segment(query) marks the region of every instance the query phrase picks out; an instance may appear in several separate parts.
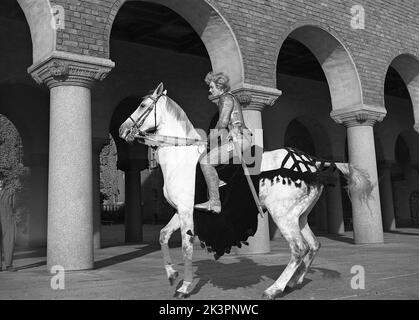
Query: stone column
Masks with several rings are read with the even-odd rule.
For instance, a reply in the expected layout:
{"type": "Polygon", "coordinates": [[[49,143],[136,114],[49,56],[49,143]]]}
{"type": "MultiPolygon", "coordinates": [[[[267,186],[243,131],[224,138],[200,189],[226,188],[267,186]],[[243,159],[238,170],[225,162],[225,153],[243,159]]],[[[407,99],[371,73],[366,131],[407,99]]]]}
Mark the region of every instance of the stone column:
{"type": "Polygon", "coordinates": [[[325,187],[327,203],[327,217],[328,233],[332,234],[343,235],[345,231],[344,228],[344,223],[342,202],[341,189],[340,177],[338,172],[335,172],[336,181],[334,187],[328,186],[330,187],[325,187]]]}
{"type": "MultiPolygon", "coordinates": [[[[256,157],[260,162],[263,149],[263,135],[262,118],[261,111],[267,106],[273,106],[277,98],[281,95],[281,91],[276,89],[258,86],[254,85],[244,84],[241,88],[234,90],[232,94],[235,94],[242,106],[244,119],[247,127],[252,130],[255,139],[254,143],[256,146],[256,157]]],[[[259,214],[258,219],[258,229],[254,236],[248,239],[249,245],[236,250],[238,254],[254,254],[270,252],[270,247],[269,224],[268,213],[266,213],[263,218],[259,214]]],[[[250,168],[250,174],[259,174],[259,171],[250,168]]]]}
{"type": "Polygon", "coordinates": [[[55,52],[41,63],[31,66],[28,71],[38,83],[45,83],[50,89],[50,133],[49,156],[48,213],[47,262],[48,269],[56,265],[61,265],[66,270],[81,270],[93,268],[93,211],[92,168],[92,141],[91,88],[96,80],[102,80],[115,64],[109,60],[59,52],[55,52]]]}
{"type": "Polygon", "coordinates": [[[31,172],[30,195],[29,204],[30,208],[29,221],[29,247],[46,247],[47,243],[47,221],[48,199],[48,154],[32,154],[30,157],[30,168],[31,172]]]}
{"type": "Polygon", "coordinates": [[[392,185],[391,176],[391,168],[394,162],[390,161],[381,161],[379,164],[380,179],[379,183],[380,191],[380,197],[382,205],[382,219],[383,227],[384,231],[393,231],[396,229],[395,220],[392,185]]]}
{"type": "Polygon", "coordinates": [[[125,242],[143,242],[143,215],[141,209],[141,178],[140,173],[146,166],[147,162],[143,159],[130,159],[124,167],[125,175],[125,242]]]}
{"type": "Polygon", "coordinates": [[[101,212],[100,189],[100,153],[102,149],[105,145],[109,143],[109,138],[93,138],[92,143],[92,151],[93,183],[93,241],[94,249],[98,249],[101,248],[101,212]]]}
{"type": "Polygon", "coordinates": [[[337,123],[344,124],[347,128],[349,162],[353,165],[365,171],[368,175],[373,185],[373,189],[370,197],[367,202],[361,201],[357,195],[352,194],[352,205],[354,232],[354,240],[356,244],[369,243],[383,243],[383,232],[381,214],[380,198],[378,188],[377,166],[376,161],[374,140],[373,125],[378,121],[382,121],[386,114],[385,108],[383,108],[361,105],[351,108],[338,109],[331,112],[331,116],[337,123]]]}

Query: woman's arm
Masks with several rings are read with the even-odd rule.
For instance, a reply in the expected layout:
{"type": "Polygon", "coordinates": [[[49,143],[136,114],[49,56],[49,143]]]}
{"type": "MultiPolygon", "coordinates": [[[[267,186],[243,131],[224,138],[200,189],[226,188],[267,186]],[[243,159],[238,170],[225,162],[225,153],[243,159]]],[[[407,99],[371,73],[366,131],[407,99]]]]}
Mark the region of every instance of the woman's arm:
{"type": "Polygon", "coordinates": [[[234,98],[229,94],[225,94],[220,97],[219,104],[221,110],[220,111],[219,119],[215,127],[215,129],[223,129],[227,128],[230,121],[231,113],[234,107],[234,98]]]}

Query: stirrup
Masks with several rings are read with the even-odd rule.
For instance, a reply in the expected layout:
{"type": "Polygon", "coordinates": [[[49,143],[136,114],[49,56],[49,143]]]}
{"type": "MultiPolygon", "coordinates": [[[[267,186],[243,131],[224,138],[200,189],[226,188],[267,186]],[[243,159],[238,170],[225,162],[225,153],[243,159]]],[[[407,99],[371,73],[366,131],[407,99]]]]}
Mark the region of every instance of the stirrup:
{"type": "Polygon", "coordinates": [[[219,214],[221,211],[221,204],[219,200],[210,200],[208,201],[200,204],[196,204],[194,207],[194,208],[206,211],[213,212],[219,214]],[[211,204],[214,202],[219,202],[215,204],[211,204]]]}

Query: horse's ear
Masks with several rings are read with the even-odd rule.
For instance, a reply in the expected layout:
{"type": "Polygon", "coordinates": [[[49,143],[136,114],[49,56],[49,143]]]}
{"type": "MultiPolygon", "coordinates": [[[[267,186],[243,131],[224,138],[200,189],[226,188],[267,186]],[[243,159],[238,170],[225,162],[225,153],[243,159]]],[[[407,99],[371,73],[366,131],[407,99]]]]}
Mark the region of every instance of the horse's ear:
{"type": "Polygon", "coordinates": [[[155,90],[154,93],[154,95],[160,96],[162,94],[163,90],[163,83],[161,82],[155,90]]]}
{"type": "Polygon", "coordinates": [[[166,88],[163,92],[163,95],[167,95],[167,90],[166,88]]]}

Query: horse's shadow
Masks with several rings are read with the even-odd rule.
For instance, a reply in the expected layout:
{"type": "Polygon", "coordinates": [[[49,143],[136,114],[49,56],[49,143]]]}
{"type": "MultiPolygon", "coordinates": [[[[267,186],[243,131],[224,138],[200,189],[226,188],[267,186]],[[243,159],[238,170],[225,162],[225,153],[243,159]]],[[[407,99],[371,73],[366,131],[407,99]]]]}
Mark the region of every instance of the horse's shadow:
{"type": "MultiPolygon", "coordinates": [[[[273,284],[285,269],[287,265],[277,265],[269,266],[259,264],[247,257],[242,256],[235,259],[235,262],[224,263],[211,260],[204,260],[193,263],[198,268],[195,272],[196,277],[200,279],[191,292],[191,295],[197,294],[205,284],[210,284],[223,290],[227,290],[250,287],[258,284],[262,281],[266,281],[266,278],[271,279],[273,284]]],[[[316,267],[310,267],[307,275],[319,272],[323,278],[339,278],[341,274],[334,270],[316,267]]],[[[302,284],[286,291],[285,293],[288,294],[303,287],[312,281],[306,277],[302,284]]]]}

